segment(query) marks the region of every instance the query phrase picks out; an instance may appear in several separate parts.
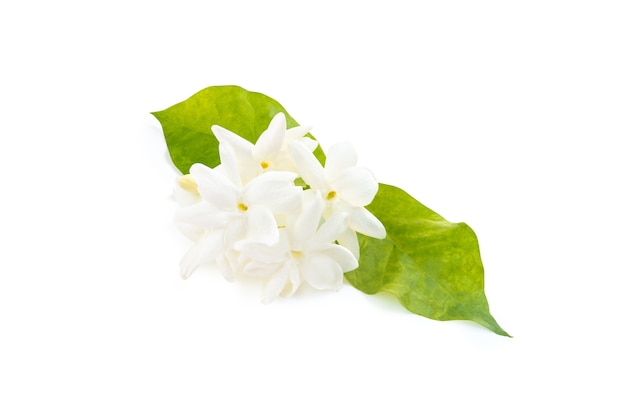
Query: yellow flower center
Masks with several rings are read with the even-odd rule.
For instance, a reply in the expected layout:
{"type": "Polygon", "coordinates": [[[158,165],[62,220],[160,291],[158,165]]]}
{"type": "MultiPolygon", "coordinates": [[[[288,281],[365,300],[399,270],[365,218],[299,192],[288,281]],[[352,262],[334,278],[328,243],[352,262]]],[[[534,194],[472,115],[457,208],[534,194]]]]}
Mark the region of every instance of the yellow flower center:
{"type": "Polygon", "coordinates": [[[261,162],[261,166],[263,169],[267,169],[269,167],[269,163],[267,161],[263,161],[261,162]]]}
{"type": "Polygon", "coordinates": [[[238,203],[238,209],[242,211],[246,211],[248,210],[248,206],[246,206],[246,205],[242,203],[238,203]]]}
{"type": "Polygon", "coordinates": [[[297,251],[293,250],[292,249],[291,254],[294,259],[298,259],[302,257],[302,253],[301,251],[297,251]]]}
{"type": "Polygon", "coordinates": [[[326,199],[326,200],[330,200],[334,198],[335,196],[336,198],[336,193],[335,191],[331,191],[327,194],[326,199]]]}

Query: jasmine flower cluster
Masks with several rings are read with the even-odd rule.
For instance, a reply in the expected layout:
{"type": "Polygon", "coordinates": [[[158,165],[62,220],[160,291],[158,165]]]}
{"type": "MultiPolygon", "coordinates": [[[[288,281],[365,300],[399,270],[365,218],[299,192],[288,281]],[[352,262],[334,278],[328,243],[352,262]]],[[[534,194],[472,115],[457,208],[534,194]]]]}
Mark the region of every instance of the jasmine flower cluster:
{"type": "Polygon", "coordinates": [[[187,279],[200,265],[215,263],[228,280],[244,275],[258,277],[265,281],[263,302],[270,302],[280,295],[290,296],[304,283],[321,290],[340,289],[344,273],[357,268],[359,255],[358,233],[382,239],[386,234],[383,224],[364,207],[372,201],[378,190],[378,183],[369,169],[357,166],[357,155],[352,145],[346,142],[335,145],[328,150],[324,167],[313,154],[318,142],[306,136],[311,128],[302,126],[287,129],[285,115],[279,112],[254,144],[232,132],[217,125],[211,128],[219,142],[220,164],[213,169],[200,163],[191,166],[189,174],[178,178],[174,196],[182,206],[175,217],[176,226],[195,243],[181,259],[181,276],[187,279]],[[307,187],[295,182],[297,178],[303,180],[307,187]]]}

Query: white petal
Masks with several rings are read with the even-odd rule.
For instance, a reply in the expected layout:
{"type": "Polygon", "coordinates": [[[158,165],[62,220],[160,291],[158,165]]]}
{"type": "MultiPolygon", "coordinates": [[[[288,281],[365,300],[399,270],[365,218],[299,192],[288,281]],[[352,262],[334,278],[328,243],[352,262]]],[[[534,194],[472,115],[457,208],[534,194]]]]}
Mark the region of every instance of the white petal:
{"type": "Polygon", "coordinates": [[[248,226],[248,222],[247,217],[243,214],[231,215],[228,223],[224,226],[224,247],[228,249],[232,249],[234,244],[240,240],[245,239],[247,234],[248,226]]]}
{"type": "Polygon", "coordinates": [[[332,176],[344,169],[356,166],[357,162],[357,155],[356,151],[351,143],[347,141],[336,144],[330,147],[327,152],[326,157],[325,170],[332,176]]]}
{"type": "Polygon", "coordinates": [[[325,223],[321,225],[314,238],[314,241],[318,243],[330,243],[335,241],[347,228],[348,224],[347,225],[348,214],[344,212],[335,214],[328,219],[325,223]]]}
{"type": "Polygon", "coordinates": [[[219,150],[221,164],[218,167],[222,174],[224,174],[231,182],[235,186],[240,187],[242,186],[240,174],[237,166],[237,162],[233,148],[227,143],[220,143],[218,148],[219,150]]]}
{"type": "Polygon", "coordinates": [[[279,263],[268,263],[252,261],[246,264],[242,270],[243,274],[253,277],[265,277],[276,274],[283,265],[279,263]]]}
{"type": "Polygon", "coordinates": [[[289,240],[287,232],[285,229],[279,229],[279,241],[272,245],[266,245],[248,239],[240,241],[235,244],[235,249],[255,261],[266,263],[279,263],[290,259],[290,251],[289,240]]]}
{"type": "Polygon", "coordinates": [[[316,289],[323,290],[331,289],[338,290],[341,286],[343,282],[343,272],[341,266],[336,262],[325,255],[316,255],[308,257],[300,263],[300,269],[303,279],[311,286],[316,289]]]}
{"type": "Polygon", "coordinates": [[[279,213],[291,211],[298,207],[300,203],[302,189],[293,184],[296,174],[289,172],[277,172],[271,171],[262,174],[251,181],[245,186],[242,192],[242,198],[247,205],[257,204],[265,206],[275,213],[279,213]]]}
{"type": "Polygon", "coordinates": [[[197,268],[203,264],[214,261],[216,257],[222,249],[221,242],[222,238],[221,231],[218,230],[209,232],[199,239],[186,253],[181,260],[180,265],[180,271],[182,279],[187,279],[197,268]]]}
{"type": "Polygon", "coordinates": [[[289,147],[290,152],[293,162],[301,176],[312,189],[320,190],[324,194],[328,193],[329,190],[328,185],[325,180],[324,171],[318,160],[308,148],[301,143],[292,143],[289,147]]]}
{"type": "Polygon", "coordinates": [[[343,272],[347,272],[356,269],[358,266],[358,262],[356,258],[351,251],[344,247],[340,245],[334,244],[324,244],[317,247],[317,252],[323,254],[339,264],[343,272]]]}
{"type": "Polygon", "coordinates": [[[300,272],[295,262],[291,261],[286,263],[285,266],[287,268],[289,277],[289,290],[286,294],[286,296],[290,296],[294,294],[299,287],[301,283],[302,279],[300,272]]]}
{"type": "Polygon", "coordinates": [[[323,202],[319,192],[311,192],[302,196],[309,197],[302,203],[302,210],[291,228],[291,233],[294,243],[297,247],[296,250],[301,250],[314,235],[318,228],[320,223],[323,209],[323,202]]]}
{"type": "MultiPolygon", "coordinates": [[[[289,141],[295,141],[303,139],[304,137],[312,128],[311,126],[297,126],[286,130],[286,139],[289,141]]],[[[313,140],[309,138],[308,138],[306,139],[313,140]]]]}
{"type": "Polygon", "coordinates": [[[233,281],[235,276],[240,270],[239,254],[235,251],[230,250],[223,252],[217,256],[216,261],[218,268],[226,280],[233,281]]]}
{"type": "Polygon", "coordinates": [[[181,208],[177,212],[174,217],[174,222],[177,223],[188,224],[203,228],[216,227],[222,227],[229,221],[229,215],[225,211],[218,210],[205,201],[201,201],[201,202],[181,208]]]}
{"type": "Polygon", "coordinates": [[[348,224],[350,228],[360,233],[375,238],[382,239],[386,237],[386,231],[384,225],[370,212],[366,209],[361,207],[355,207],[348,210],[349,215],[348,224]]]}
{"type": "Polygon", "coordinates": [[[253,150],[253,157],[258,160],[263,160],[275,157],[280,151],[283,145],[285,139],[286,121],[285,115],[281,112],[278,112],[271,121],[267,129],[259,137],[253,150]]]}
{"type": "Polygon", "coordinates": [[[368,169],[361,167],[358,168],[352,167],[340,171],[331,183],[338,196],[343,200],[354,206],[364,206],[370,204],[378,190],[378,184],[372,173],[368,169]]]}
{"type": "Polygon", "coordinates": [[[303,143],[307,148],[309,150],[312,152],[317,148],[318,144],[319,143],[315,140],[311,138],[307,137],[303,137],[300,142],[301,143],[303,143]]]}
{"type": "Polygon", "coordinates": [[[279,231],[274,217],[270,210],[263,206],[250,206],[246,212],[248,224],[247,237],[252,241],[268,245],[272,245],[278,242],[279,238],[279,231]]]}
{"type": "Polygon", "coordinates": [[[347,229],[339,236],[337,240],[340,245],[348,249],[354,256],[357,261],[360,257],[360,248],[358,239],[357,235],[355,231],[351,229],[347,229]]]}
{"type": "Polygon", "coordinates": [[[196,181],[198,185],[198,190],[203,199],[214,205],[217,209],[228,210],[235,208],[237,204],[238,189],[228,178],[216,170],[202,164],[196,163],[191,166],[190,173],[196,181]]]}
{"type": "Polygon", "coordinates": [[[247,239],[239,242],[235,244],[235,249],[239,251],[251,259],[256,263],[261,263],[270,264],[284,261],[286,257],[285,253],[276,250],[270,246],[247,239]]]}
{"type": "Polygon", "coordinates": [[[206,232],[206,228],[199,227],[194,225],[180,222],[176,222],[176,226],[186,237],[192,241],[196,241],[206,232]]]}
{"type": "Polygon", "coordinates": [[[287,284],[289,275],[286,265],[284,265],[275,273],[274,273],[267,283],[265,287],[264,294],[262,302],[267,304],[273,301],[278,296],[285,286],[287,284]]]}
{"type": "Polygon", "coordinates": [[[234,151],[236,156],[241,160],[243,160],[251,158],[253,146],[253,144],[244,138],[218,125],[215,125],[210,128],[220,143],[228,143],[232,147],[234,151]]]}

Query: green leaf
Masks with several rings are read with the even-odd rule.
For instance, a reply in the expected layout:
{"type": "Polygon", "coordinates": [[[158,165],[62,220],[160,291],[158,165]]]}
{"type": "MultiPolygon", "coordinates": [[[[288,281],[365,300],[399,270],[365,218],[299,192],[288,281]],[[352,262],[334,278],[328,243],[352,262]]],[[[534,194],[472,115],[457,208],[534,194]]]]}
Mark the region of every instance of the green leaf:
{"type": "MultiPolygon", "coordinates": [[[[219,164],[218,142],[211,130],[211,126],[219,125],[237,134],[254,143],[269,124],[272,118],[279,112],[285,113],[288,129],[299,125],[279,103],[263,94],[249,91],[237,86],[213,86],[196,93],[188,99],[162,111],[151,113],[158,119],[162,126],[170,156],[174,164],[183,174],[187,174],[192,164],[200,162],[212,168],[219,164]]],[[[325,157],[319,145],[314,153],[321,163],[325,163],[325,157]]]]}
{"type": "Polygon", "coordinates": [[[490,313],[484,290],[484,272],[476,236],[470,227],[463,223],[451,223],[423,205],[401,189],[380,183],[379,191],[374,200],[367,208],[386,226],[387,238],[380,240],[360,235],[361,255],[358,269],[344,275],[351,284],[365,293],[372,294],[382,291],[392,293],[411,312],[436,320],[471,320],[500,335],[509,336],[498,324],[490,313]]]}

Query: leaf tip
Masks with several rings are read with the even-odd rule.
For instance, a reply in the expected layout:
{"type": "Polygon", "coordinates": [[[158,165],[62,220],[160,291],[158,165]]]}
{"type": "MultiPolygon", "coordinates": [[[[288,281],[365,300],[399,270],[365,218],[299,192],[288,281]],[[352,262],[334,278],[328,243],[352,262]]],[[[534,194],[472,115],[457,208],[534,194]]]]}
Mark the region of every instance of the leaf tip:
{"type": "Polygon", "coordinates": [[[508,333],[496,322],[495,318],[489,314],[489,315],[482,318],[475,319],[474,321],[479,324],[483,326],[491,331],[496,334],[505,337],[514,338],[508,333]]]}

